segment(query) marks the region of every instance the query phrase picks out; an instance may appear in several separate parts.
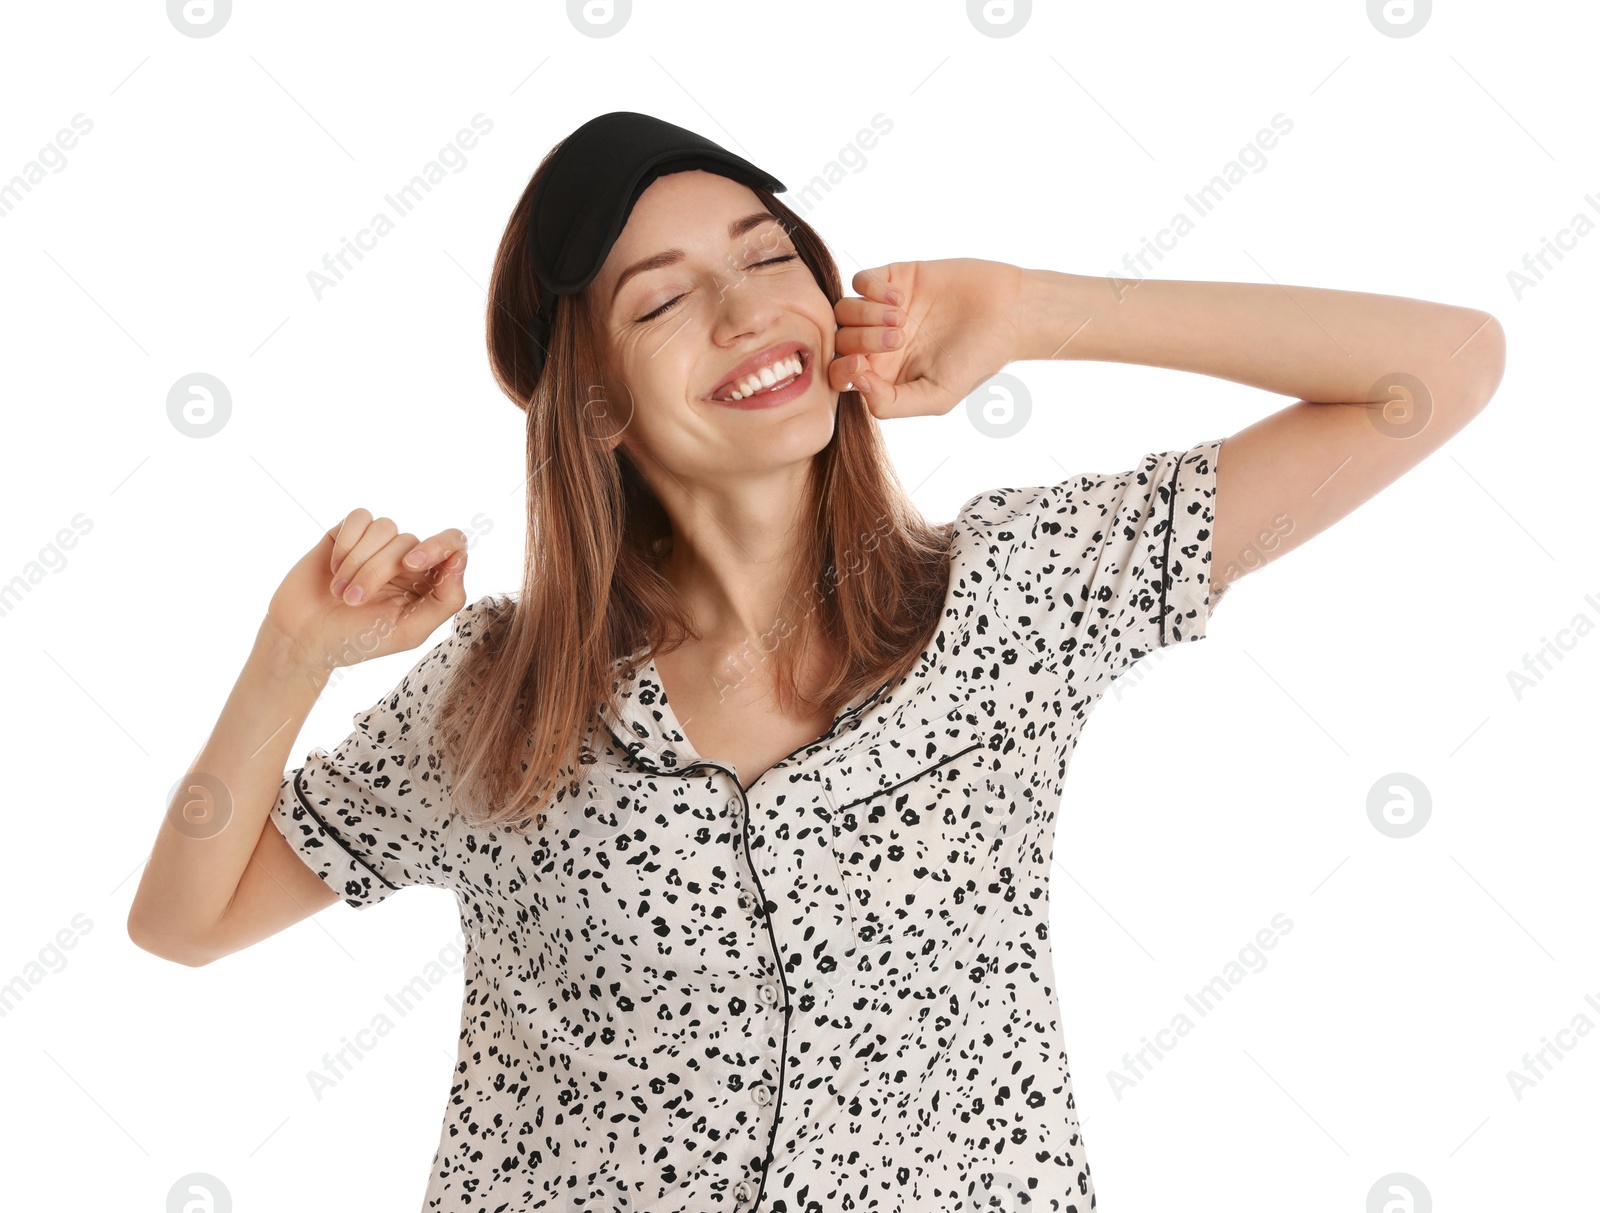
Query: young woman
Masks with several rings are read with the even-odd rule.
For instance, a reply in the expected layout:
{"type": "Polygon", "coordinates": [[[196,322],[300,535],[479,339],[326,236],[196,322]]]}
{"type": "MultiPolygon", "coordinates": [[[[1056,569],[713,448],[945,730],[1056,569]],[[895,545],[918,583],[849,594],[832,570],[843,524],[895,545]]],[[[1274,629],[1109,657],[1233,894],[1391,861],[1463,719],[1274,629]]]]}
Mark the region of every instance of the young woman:
{"type": "Polygon", "coordinates": [[[164,821],[128,922],[140,947],[193,966],[233,953],[340,899],[364,909],[415,883],[454,891],[468,948],[458,1065],[426,1194],[426,1209],[901,1211],[987,1207],[1086,1212],[1096,1205],[1056,1005],[1047,895],[1056,811],[1081,724],[1111,682],[1157,647],[1201,639],[1226,587],[1330,526],[1440,446],[1484,407],[1502,376],[1503,332],[1485,312],[1403,298],[1310,288],[1147,280],[1134,284],[967,259],[894,263],[857,273],[848,299],[820,237],[775,197],[782,184],[688,131],[619,113],[583,126],[541,163],[505,230],[490,290],[487,342],[498,382],[527,416],[528,562],[520,597],[465,600],[463,532],[418,538],[358,508],[308,552],[274,595],[248,663],[187,783],[208,790],[204,815],[186,791],[164,821]],[[1008,362],[1062,357],[1134,362],[1210,374],[1300,399],[1232,436],[1145,455],[1125,471],[978,493],[942,526],[922,521],[886,462],[879,419],[946,413],[1008,362]],[[453,627],[337,747],[284,774],[293,739],[332,668],[416,647],[452,616],[453,627]]]}

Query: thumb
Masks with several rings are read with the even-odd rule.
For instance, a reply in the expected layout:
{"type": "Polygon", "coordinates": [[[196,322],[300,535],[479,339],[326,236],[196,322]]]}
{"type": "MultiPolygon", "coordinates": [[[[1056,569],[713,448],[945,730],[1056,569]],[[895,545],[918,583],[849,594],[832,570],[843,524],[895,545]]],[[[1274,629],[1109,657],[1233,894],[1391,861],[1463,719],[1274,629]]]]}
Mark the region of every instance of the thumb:
{"type": "Polygon", "coordinates": [[[908,291],[903,281],[906,263],[890,263],[860,270],[851,279],[851,287],[859,296],[881,303],[889,304],[888,291],[897,290],[902,303],[908,297],[908,291]]]}
{"type": "Polygon", "coordinates": [[[427,570],[414,582],[416,595],[406,606],[404,613],[407,620],[417,628],[422,636],[429,635],[442,623],[457,613],[466,602],[464,575],[467,557],[465,552],[457,552],[450,558],[457,562],[454,567],[445,567],[448,562],[427,570]],[[423,578],[432,582],[431,588],[424,588],[423,578]]]}
{"type": "Polygon", "coordinates": [[[852,373],[852,381],[872,415],[881,419],[912,416],[935,410],[931,406],[935,396],[932,386],[920,378],[902,384],[895,384],[872,370],[852,373]]]}

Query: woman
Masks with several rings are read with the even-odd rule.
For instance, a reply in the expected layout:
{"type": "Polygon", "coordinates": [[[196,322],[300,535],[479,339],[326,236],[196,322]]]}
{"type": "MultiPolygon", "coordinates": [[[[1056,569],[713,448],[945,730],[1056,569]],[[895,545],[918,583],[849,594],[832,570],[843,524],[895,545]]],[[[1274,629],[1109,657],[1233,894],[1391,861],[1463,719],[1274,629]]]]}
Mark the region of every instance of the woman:
{"type": "Polygon", "coordinates": [[[1110,683],[1156,647],[1200,639],[1226,587],[1328,527],[1440,446],[1486,404],[1501,378],[1503,334],[1486,313],[1416,300],[1310,288],[1160,281],[1130,284],[967,259],[894,263],[856,274],[849,299],[818,236],[775,197],[782,184],[695,134],[638,114],[610,114],[583,126],[541,163],[506,228],[491,285],[487,334],[497,379],[528,416],[529,563],[519,599],[465,601],[465,535],[450,529],[423,541],[357,509],[300,561],[274,596],[246,669],[186,784],[210,790],[204,815],[187,792],[162,825],[128,929],[146,950],[195,966],[241,949],[341,898],[362,909],[413,883],[454,890],[469,946],[459,1059],[424,1205],[427,1209],[938,1210],[988,1206],[1086,1212],[1096,1204],[1059,1023],[1047,898],[1056,811],[1081,724],[1110,683]],[[926,525],[896,486],[875,419],[947,413],[1008,362],[1056,357],[1136,362],[1209,374],[1301,399],[1232,436],[1145,456],[1129,471],[978,493],[945,526],[926,525]],[[332,668],[416,646],[452,615],[454,627],[338,746],[284,775],[290,744],[332,668]]]}

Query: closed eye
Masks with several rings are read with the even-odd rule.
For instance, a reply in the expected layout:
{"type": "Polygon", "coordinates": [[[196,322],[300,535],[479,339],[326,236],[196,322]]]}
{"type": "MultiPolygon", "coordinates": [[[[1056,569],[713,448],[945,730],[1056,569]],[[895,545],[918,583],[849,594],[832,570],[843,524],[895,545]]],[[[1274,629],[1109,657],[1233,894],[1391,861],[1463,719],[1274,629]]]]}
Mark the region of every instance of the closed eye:
{"type": "MultiPolygon", "coordinates": [[[[646,323],[663,315],[685,296],[680,295],[675,297],[645,316],[639,318],[635,323],[646,323]]],[[[798,254],[788,254],[782,256],[753,264],[749,268],[753,269],[797,260],[798,254]]]]}

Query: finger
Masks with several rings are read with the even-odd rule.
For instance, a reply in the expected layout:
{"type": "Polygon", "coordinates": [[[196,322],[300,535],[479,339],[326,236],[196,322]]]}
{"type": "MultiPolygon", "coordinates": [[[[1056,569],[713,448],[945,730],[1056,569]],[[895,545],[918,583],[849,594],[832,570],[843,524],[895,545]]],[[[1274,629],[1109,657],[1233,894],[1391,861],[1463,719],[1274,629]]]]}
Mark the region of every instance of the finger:
{"type": "Polygon", "coordinates": [[[443,607],[443,617],[453,616],[465,604],[466,596],[463,575],[468,554],[463,551],[452,554],[440,568],[445,569],[450,560],[458,563],[454,569],[447,569],[430,591],[433,599],[443,607]]]}
{"type": "Polygon", "coordinates": [[[402,569],[402,577],[410,580],[406,588],[420,598],[429,597],[438,602],[453,601],[455,594],[464,593],[462,587],[469,554],[464,550],[451,552],[444,560],[428,569],[417,573],[407,573],[402,569]]]}
{"type": "Polygon", "coordinates": [[[833,306],[836,320],[840,326],[870,327],[903,325],[904,319],[902,309],[881,302],[845,296],[833,306]]]}
{"type": "MultiPolygon", "coordinates": [[[[332,592],[348,605],[354,605],[370,597],[375,587],[370,576],[361,581],[361,574],[366,565],[396,536],[398,527],[388,517],[381,517],[370,522],[335,571],[332,592]],[[359,584],[360,593],[354,592],[359,584]]],[[[415,546],[415,536],[410,536],[410,546],[415,546]]],[[[410,551],[409,545],[402,551],[410,551]]]]}
{"type": "Polygon", "coordinates": [[[332,539],[332,549],[330,559],[330,575],[337,575],[340,566],[361,536],[365,529],[372,521],[372,515],[363,508],[358,508],[350,512],[339,526],[328,533],[328,537],[332,539]]]}
{"type": "Polygon", "coordinates": [[[871,415],[881,420],[918,415],[921,411],[916,404],[918,393],[914,392],[915,384],[898,386],[870,371],[856,379],[855,386],[871,415]]]}
{"type": "Polygon", "coordinates": [[[853,355],[834,359],[830,364],[828,370],[829,383],[835,390],[842,391],[852,390],[859,386],[858,378],[869,365],[867,355],[853,355]]]}
{"type": "Polygon", "coordinates": [[[447,617],[455,614],[465,603],[467,597],[463,575],[467,556],[465,552],[456,554],[450,558],[460,562],[459,567],[451,571],[434,587],[433,594],[434,598],[445,606],[445,613],[447,617]]]}
{"type": "Polygon", "coordinates": [[[397,590],[423,596],[431,592],[433,581],[426,571],[416,571],[405,568],[402,563],[405,555],[416,547],[417,539],[413,534],[397,534],[387,542],[358,569],[343,596],[348,605],[356,605],[350,598],[359,590],[361,596],[355,600],[362,603],[370,602],[384,590],[397,590]]]}
{"type": "Polygon", "coordinates": [[[898,327],[844,327],[835,332],[834,343],[835,355],[843,355],[884,352],[899,349],[905,344],[906,331],[898,327]]]}
{"type": "Polygon", "coordinates": [[[904,301],[903,291],[898,289],[897,266],[893,264],[862,269],[852,277],[852,289],[859,295],[893,306],[901,305],[904,301]]]}
{"type": "Polygon", "coordinates": [[[452,528],[419,542],[401,561],[405,569],[415,571],[426,571],[441,563],[454,553],[466,551],[467,537],[460,529],[452,528]]]}
{"type": "MultiPolygon", "coordinates": [[[[424,544],[417,544],[412,551],[425,547],[435,551],[439,559],[421,569],[410,569],[405,566],[406,553],[400,557],[400,567],[390,585],[418,598],[431,598],[437,602],[449,602],[460,589],[468,557],[465,534],[456,528],[431,538],[424,544]]],[[[405,536],[400,536],[378,559],[397,549],[405,536]]]]}

